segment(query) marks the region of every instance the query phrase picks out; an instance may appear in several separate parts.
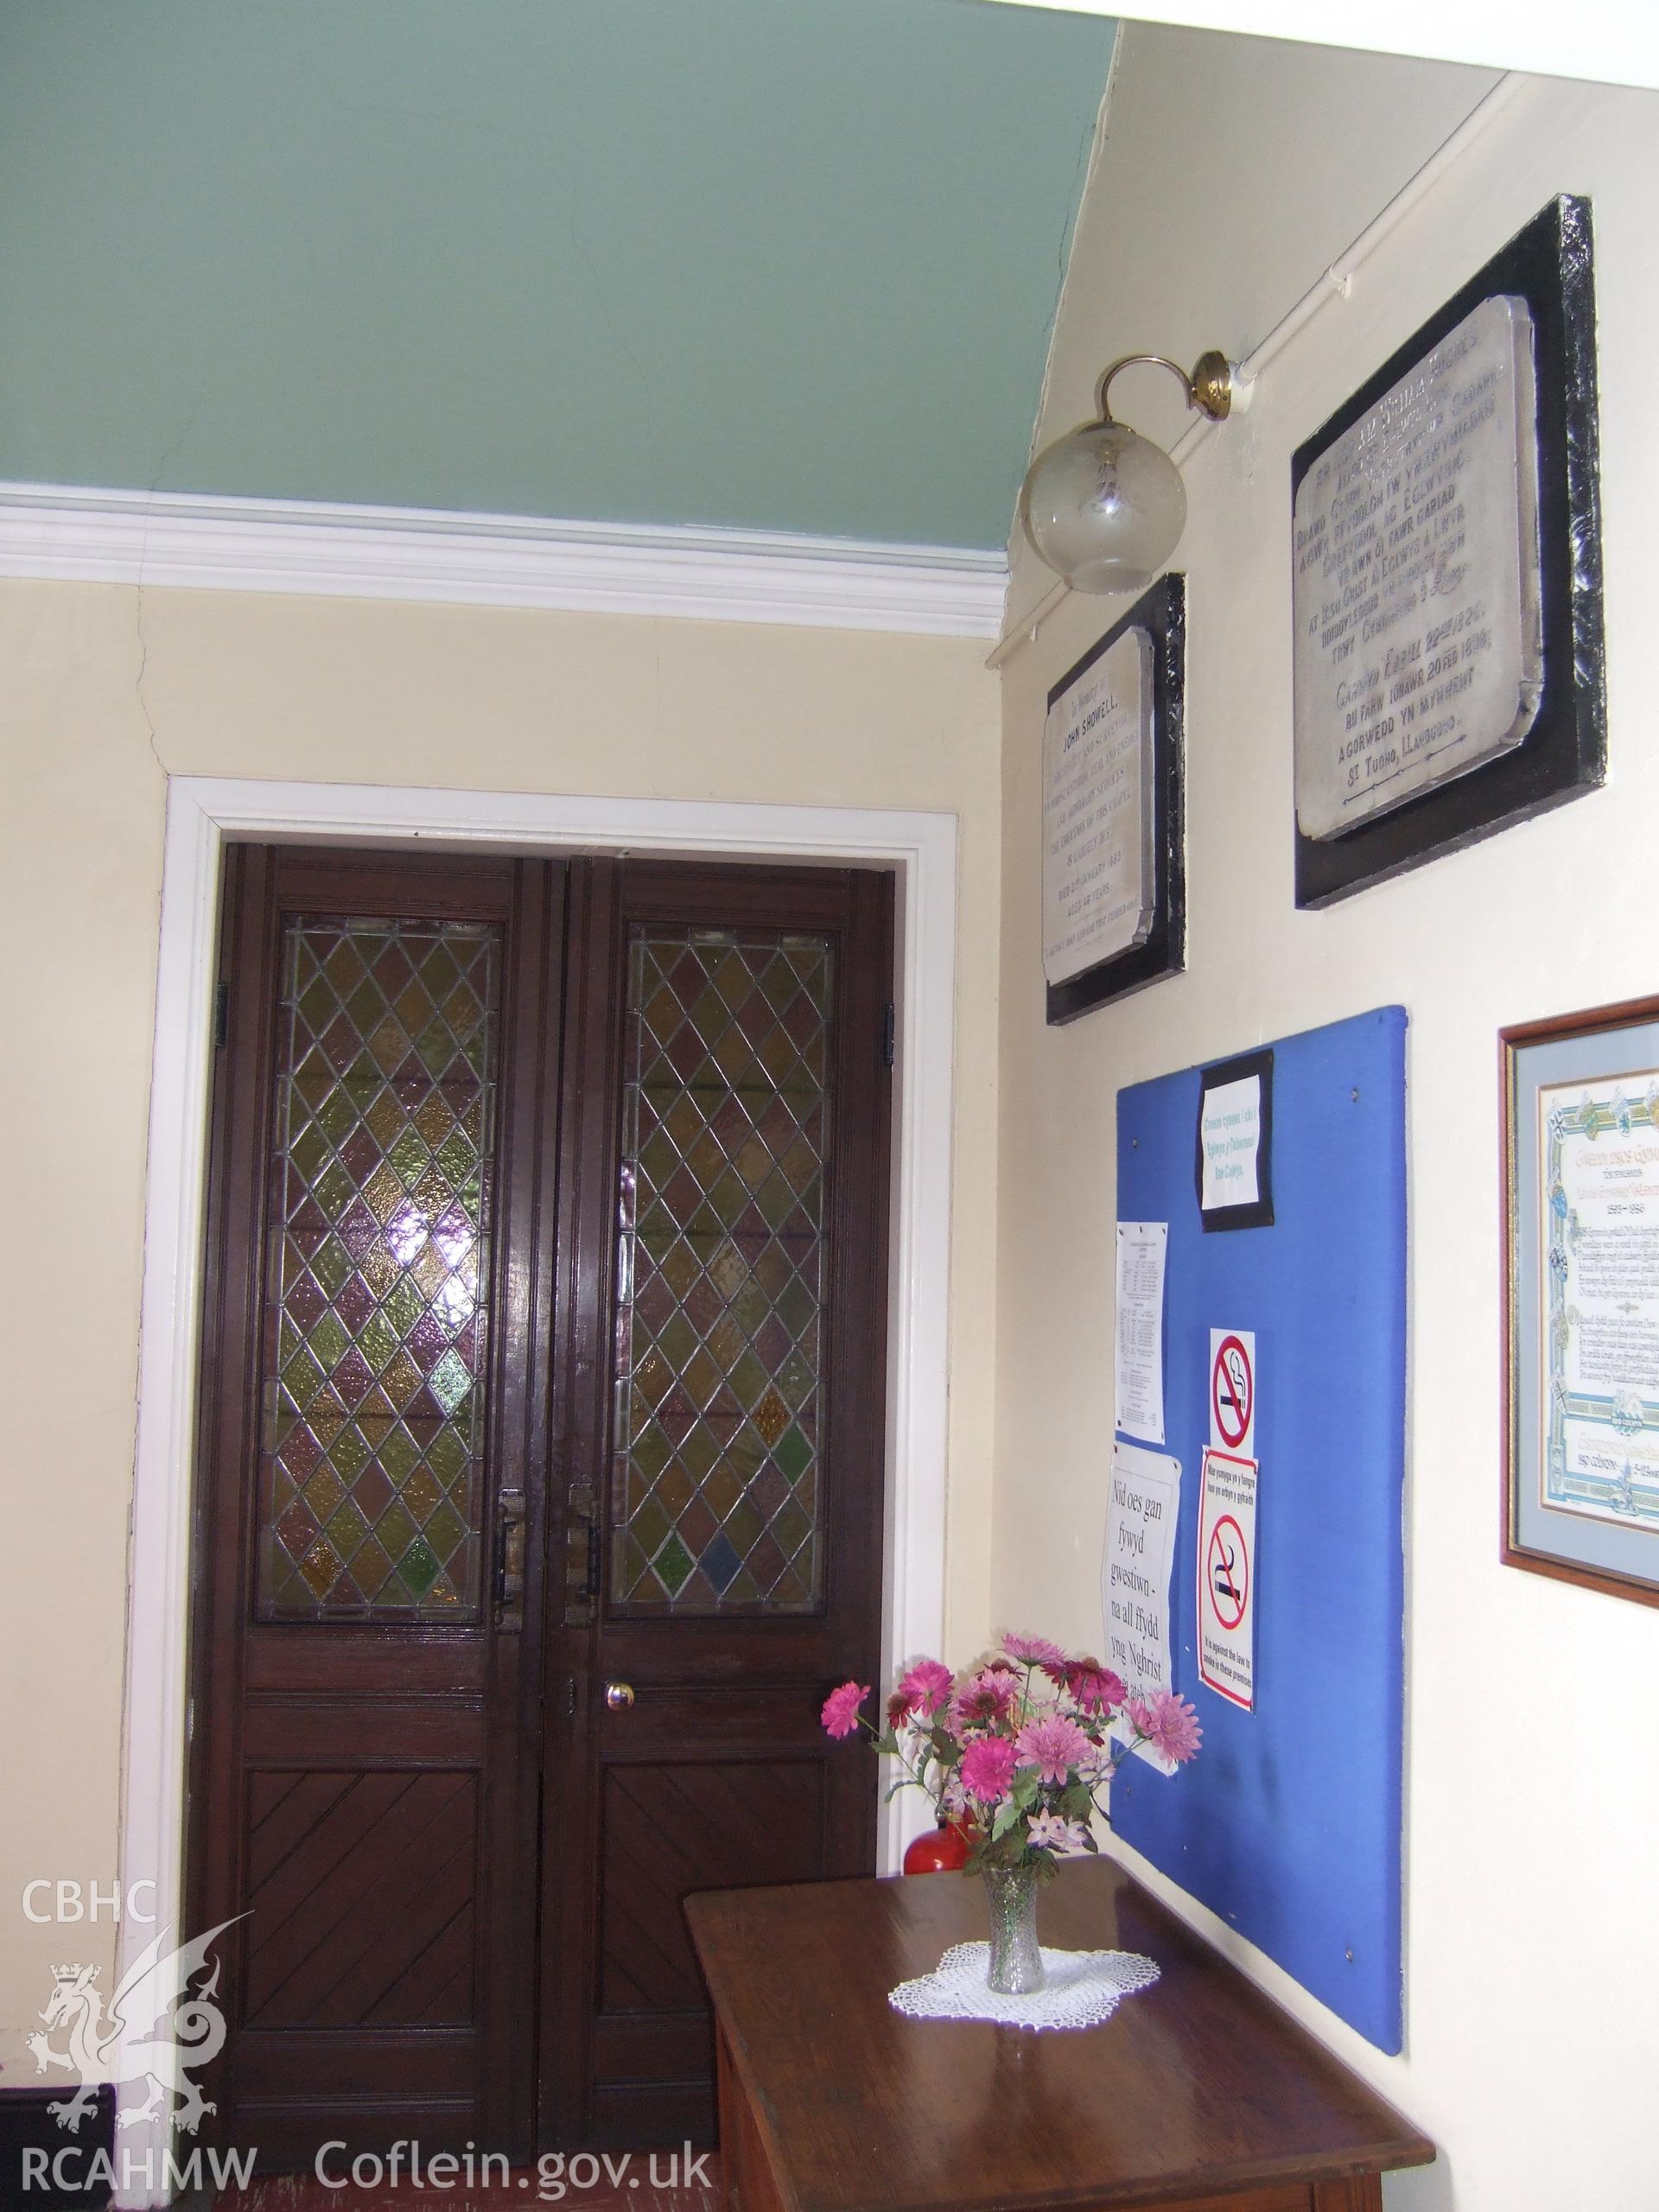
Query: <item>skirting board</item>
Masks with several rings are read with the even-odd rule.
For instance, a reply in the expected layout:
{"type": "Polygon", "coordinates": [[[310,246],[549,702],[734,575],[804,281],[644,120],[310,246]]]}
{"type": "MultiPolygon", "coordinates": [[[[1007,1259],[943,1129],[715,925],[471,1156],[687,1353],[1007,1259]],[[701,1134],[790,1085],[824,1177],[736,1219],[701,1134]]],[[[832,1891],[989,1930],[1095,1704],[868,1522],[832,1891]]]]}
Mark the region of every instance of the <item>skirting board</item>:
{"type": "Polygon", "coordinates": [[[77,2075],[59,2073],[46,2085],[0,2088],[0,2204],[39,2208],[39,2212],[55,2212],[68,2208],[103,2208],[111,2196],[107,2181],[88,2180],[101,2152],[107,2160],[114,2148],[116,2096],[113,2084],[97,2087],[92,2108],[73,2133],[51,2114],[48,2106],[73,2100],[79,2085],[77,2075]]]}

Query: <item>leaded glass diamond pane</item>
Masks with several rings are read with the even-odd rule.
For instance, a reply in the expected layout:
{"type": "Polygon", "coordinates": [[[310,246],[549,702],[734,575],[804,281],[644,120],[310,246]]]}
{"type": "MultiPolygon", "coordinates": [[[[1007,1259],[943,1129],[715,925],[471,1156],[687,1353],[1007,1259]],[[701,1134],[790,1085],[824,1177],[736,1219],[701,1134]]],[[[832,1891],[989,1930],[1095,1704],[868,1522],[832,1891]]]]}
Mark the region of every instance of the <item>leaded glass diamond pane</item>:
{"type": "Polygon", "coordinates": [[[486,1330],[500,937],[491,925],[306,916],[284,927],[269,1232],[270,1271],[257,1601],[260,1618],[414,1623],[475,1620],[480,1606],[486,1330]]]}
{"type": "Polygon", "coordinates": [[[811,1611],[819,1599],[820,1319],[825,1287],[832,945],[822,936],[671,928],[636,926],[630,939],[614,1382],[611,1603],[632,1612],[811,1611]]]}

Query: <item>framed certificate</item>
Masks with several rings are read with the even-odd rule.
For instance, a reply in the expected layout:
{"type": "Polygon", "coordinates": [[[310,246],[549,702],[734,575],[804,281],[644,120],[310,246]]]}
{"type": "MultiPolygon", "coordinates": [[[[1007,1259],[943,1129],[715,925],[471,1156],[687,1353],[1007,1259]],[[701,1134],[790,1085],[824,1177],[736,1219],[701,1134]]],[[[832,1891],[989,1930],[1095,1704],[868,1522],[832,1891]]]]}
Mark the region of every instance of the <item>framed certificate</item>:
{"type": "Polygon", "coordinates": [[[1499,1038],[1505,1135],[1505,1343],[1506,1440],[1502,1555],[1506,1563],[1659,1605],[1659,998],[1507,1028],[1499,1038]]]}
{"type": "Polygon", "coordinates": [[[1050,690],[1043,735],[1043,947],[1047,1021],[1058,1025],[1183,968],[1185,946],[1184,835],[1182,816],[1182,721],[1184,691],[1184,578],[1166,575],[1050,690]]]}
{"type": "Polygon", "coordinates": [[[1589,203],[1565,195],[1549,205],[1405,343],[1294,455],[1292,475],[1296,895],[1299,906],[1319,906],[1558,804],[1603,780],[1605,743],[1593,295],[1589,203]]]}

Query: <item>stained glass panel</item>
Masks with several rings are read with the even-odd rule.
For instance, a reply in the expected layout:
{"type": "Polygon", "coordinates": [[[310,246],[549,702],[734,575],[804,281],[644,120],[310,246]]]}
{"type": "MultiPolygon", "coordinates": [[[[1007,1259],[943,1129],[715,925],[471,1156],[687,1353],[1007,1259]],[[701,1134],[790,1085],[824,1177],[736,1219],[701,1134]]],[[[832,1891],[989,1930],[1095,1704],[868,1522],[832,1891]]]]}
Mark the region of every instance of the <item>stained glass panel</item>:
{"type": "Polygon", "coordinates": [[[490,925],[312,917],[292,919],[283,931],[269,1232],[269,1291],[257,1601],[261,1618],[423,1623],[475,1618],[480,1603],[485,1375],[500,936],[490,925]]]}
{"type": "Polygon", "coordinates": [[[823,936],[667,928],[637,926],[630,941],[614,1378],[611,1601],[617,1607],[696,1615],[743,1609],[803,1613],[817,1605],[820,1581],[821,1345],[825,1279],[831,945],[823,936]]]}

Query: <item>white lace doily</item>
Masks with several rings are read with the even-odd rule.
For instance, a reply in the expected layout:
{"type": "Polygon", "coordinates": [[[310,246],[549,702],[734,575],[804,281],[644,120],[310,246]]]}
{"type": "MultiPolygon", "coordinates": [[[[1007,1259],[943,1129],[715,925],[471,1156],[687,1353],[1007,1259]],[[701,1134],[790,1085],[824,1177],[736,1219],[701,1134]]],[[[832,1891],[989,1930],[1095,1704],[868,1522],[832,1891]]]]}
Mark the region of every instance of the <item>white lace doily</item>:
{"type": "Polygon", "coordinates": [[[945,1951],[934,1972],[900,1984],[889,1993],[889,2004],[899,2012],[916,2018],[984,2020],[1033,2030],[1090,2027],[1108,2020],[1123,1996],[1150,1986],[1160,1979],[1160,1968],[1147,1956],[1126,1952],[1040,1949],[1047,1979],[1041,1991],[1014,1997],[993,1993],[987,1986],[989,1944],[981,1941],[957,1944],[945,1951]]]}

